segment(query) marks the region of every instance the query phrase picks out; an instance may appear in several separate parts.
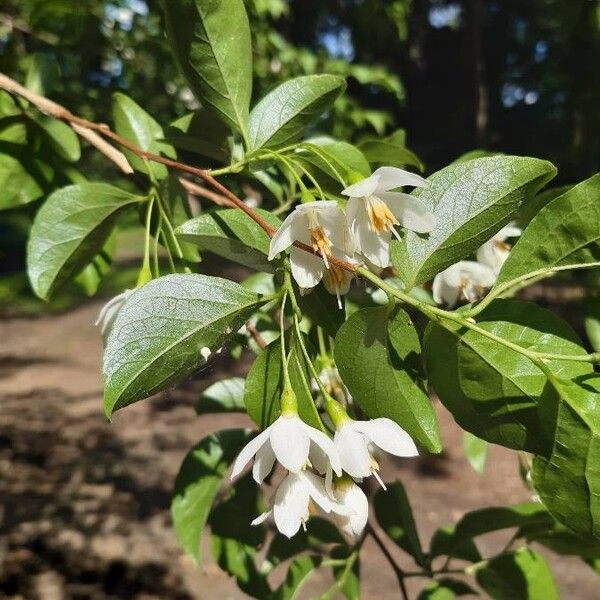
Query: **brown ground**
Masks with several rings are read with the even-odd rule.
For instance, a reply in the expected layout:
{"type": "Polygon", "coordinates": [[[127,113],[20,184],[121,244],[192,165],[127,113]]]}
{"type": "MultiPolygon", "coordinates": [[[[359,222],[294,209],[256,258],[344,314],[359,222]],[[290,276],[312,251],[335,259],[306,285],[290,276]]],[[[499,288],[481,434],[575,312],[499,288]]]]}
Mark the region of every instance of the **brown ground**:
{"type": "MultiPolygon", "coordinates": [[[[99,334],[92,326],[99,305],[93,303],[61,316],[0,321],[0,597],[48,600],[76,599],[236,599],[245,597],[209,560],[202,574],[179,551],[171,528],[168,510],[171,485],[185,452],[209,431],[245,421],[237,417],[194,418],[193,402],[202,386],[222,376],[232,374],[230,365],[223,360],[184,390],[137,404],[118,413],[111,425],[102,417],[100,372],[101,346],[99,334]]],[[[508,504],[528,500],[518,474],[515,454],[493,447],[485,477],[472,472],[462,455],[459,431],[443,408],[439,408],[445,451],[444,456],[383,465],[388,480],[397,475],[406,483],[424,543],[438,526],[454,522],[466,511],[488,505],[508,504]]],[[[565,600],[593,600],[600,597],[597,574],[578,560],[559,558],[547,552],[565,600]]],[[[362,558],[364,575],[363,596],[366,600],[398,598],[394,577],[375,546],[367,542],[362,558]]],[[[319,576],[301,598],[312,598],[325,584],[319,576]]],[[[482,538],[483,553],[493,551],[499,540],[482,538]]],[[[411,597],[422,587],[415,581],[411,597]]]]}

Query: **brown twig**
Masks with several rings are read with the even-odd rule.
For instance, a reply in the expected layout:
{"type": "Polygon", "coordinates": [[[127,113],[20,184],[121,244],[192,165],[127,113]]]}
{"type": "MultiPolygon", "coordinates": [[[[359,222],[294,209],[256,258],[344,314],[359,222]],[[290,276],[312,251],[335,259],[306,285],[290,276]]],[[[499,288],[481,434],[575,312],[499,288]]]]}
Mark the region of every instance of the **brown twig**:
{"type": "Polygon", "coordinates": [[[181,176],[179,180],[181,184],[187,192],[193,195],[205,198],[218,205],[230,207],[234,206],[229,199],[221,195],[211,191],[181,176]]]}
{"type": "Polygon", "coordinates": [[[246,329],[251,337],[252,337],[262,351],[266,348],[267,344],[261,335],[255,327],[248,321],[246,324],[246,329]]]}
{"type": "MultiPolygon", "coordinates": [[[[21,96],[29,101],[42,111],[58,119],[66,122],[73,127],[77,125],[86,129],[94,131],[132,152],[138,156],[154,162],[162,164],[168,167],[200,178],[213,188],[217,193],[227,199],[255,222],[272,238],[276,231],[268,222],[212,176],[209,170],[199,168],[148,152],[113,132],[107,125],[95,123],[77,116],[72,113],[67,109],[25,88],[4,74],[0,73],[0,88],[17,95],[21,96]]],[[[328,260],[331,264],[351,272],[355,272],[357,266],[349,262],[330,256],[328,260]]],[[[314,255],[320,256],[312,247],[296,240],[294,246],[314,255]]]]}

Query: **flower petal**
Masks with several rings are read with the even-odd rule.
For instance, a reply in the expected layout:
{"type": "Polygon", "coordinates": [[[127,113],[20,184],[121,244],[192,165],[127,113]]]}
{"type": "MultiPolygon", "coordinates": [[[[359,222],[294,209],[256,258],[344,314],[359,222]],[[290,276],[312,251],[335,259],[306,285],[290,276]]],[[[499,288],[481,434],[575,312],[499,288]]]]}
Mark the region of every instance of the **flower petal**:
{"type": "Polygon", "coordinates": [[[267,442],[270,435],[271,426],[270,426],[250,441],[240,452],[233,464],[231,475],[232,480],[239,475],[244,468],[254,455],[256,454],[263,444],[267,442]]]}
{"type": "Polygon", "coordinates": [[[282,482],[276,492],[273,511],[275,523],[280,532],[290,538],[297,533],[306,517],[310,498],[308,488],[304,481],[300,479],[298,475],[290,473],[282,482]]]}
{"type": "Polygon", "coordinates": [[[306,241],[308,233],[308,225],[305,214],[304,214],[296,208],[293,212],[288,215],[276,232],[271,241],[269,251],[268,260],[272,260],[276,255],[290,247],[295,240],[306,241]]]}
{"type": "Polygon", "coordinates": [[[377,187],[377,191],[386,191],[405,186],[422,187],[426,187],[430,184],[425,179],[414,173],[395,167],[381,167],[374,172],[373,176],[379,176],[379,182],[377,187]]]}
{"type": "Polygon", "coordinates": [[[273,511],[272,510],[268,510],[257,517],[251,522],[251,526],[256,526],[261,524],[265,522],[271,515],[273,511]]]}
{"type": "Polygon", "coordinates": [[[321,280],[324,274],[325,266],[323,259],[310,253],[295,247],[291,247],[291,266],[292,274],[299,287],[307,289],[315,287],[321,280]]]}
{"type": "Polygon", "coordinates": [[[293,473],[298,473],[305,466],[309,453],[310,441],[305,429],[305,424],[297,417],[289,417],[281,416],[275,421],[271,427],[270,436],[270,443],[273,451],[277,459],[285,468],[293,473]]]}
{"type": "Polygon", "coordinates": [[[350,514],[351,510],[343,506],[332,500],[328,494],[326,488],[326,483],[324,479],[308,471],[306,471],[300,475],[303,479],[308,490],[310,496],[314,501],[324,512],[328,513],[333,511],[338,514],[350,514]]]}
{"type": "Polygon", "coordinates": [[[378,267],[384,268],[390,265],[390,253],[389,246],[391,238],[391,233],[389,232],[378,234],[372,231],[370,227],[366,211],[360,210],[358,213],[355,230],[355,240],[357,244],[357,250],[363,254],[368,260],[378,267]]]}
{"type": "Polygon", "coordinates": [[[361,198],[369,196],[378,188],[379,182],[379,177],[374,174],[348,187],[342,191],[343,195],[356,198],[361,198]]]}
{"type": "Polygon", "coordinates": [[[369,507],[368,500],[361,488],[353,482],[349,487],[341,491],[336,490],[336,496],[339,503],[350,509],[351,514],[347,516],[343,516],[333,515],[335,521],[347,542],[351,544],[357,543],[362,535],[367,524],[369,507]]]}
{"type": "Polygon", "coordinates": [[[378,197],[387,204],[393,214],[404,227],[412,231],[419,233],[429,233],[434,229],[436,221],[435,217],[418,198],[410,195],[398,192],[381,192],[378,197]]]}
{"type": "Polygon", "coordinates": [[[460,266],[460,273],[462,277],[468,279],[476,285],[482,287],[490,287],[494,285],[496,278],[496,276],[491,268],[474,261],[462,261],[456,264],[460,266]]]}
{"type": "Polygon", "coordinates": [[[444,271],[436,275],[433,281],[432,289],[434,301],[438,304],[446,304],[450,307],[454,307],[458,301],[460,296],[460,288],[450,283],[447,278],[444,271]]]}
{"type": "Polygon", "coordinates": [[[348,425],[344,425],[335,433],[334,442],[340,458],[343,470],[353,477],[359,478],[371,476],[371,471],[370,456],[365,437],[348,425]]]}
{"type": "Polygon", "coordinates": [[[306,426],[306,432],[311,441],[326,455],[332,468],[337,475],[340,476],[342,469],[340,459],[334,442],[324,433],[312,427],[306,426]]]}
{"type": "Polygon", "coordinates": [[[369,421],[357,421],[349,425],[359,432],[363,434],[374,444],[384,451],[395,456],[406,457],[418,456],[418,450],[413,440],[407,432],[402,429],[399,425],[390,419],[386,418],[377,418],[369,421]]]}
{"type": "Polygon", "coordinates": [[[254,480],[260,485],[271,471],[275,462],[276,457],[269,443],[262,445],[259,449],[256,454],[252,472],[254,480]]]}
{"type": "Polygon", "coordinates": [[[513,221],[502,228],[498,233],[494,235],[493,240],[504,241],[509,238],[518,237],[522,234],[522,229],[513,221]]]}

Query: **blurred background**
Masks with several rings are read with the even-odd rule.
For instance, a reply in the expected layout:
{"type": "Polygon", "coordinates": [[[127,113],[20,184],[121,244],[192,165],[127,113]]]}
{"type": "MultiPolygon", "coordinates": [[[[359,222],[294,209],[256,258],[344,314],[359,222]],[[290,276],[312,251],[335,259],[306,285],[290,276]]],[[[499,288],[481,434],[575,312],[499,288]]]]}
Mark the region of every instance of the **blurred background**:
{"type": "MultiPolygon", "coordinates": [[[[101,342],[92,325],[101,302],[85,300],[99,285],[84,281],[63,291],[48,307],[32,297],[25,273],[25,245],[31,221],[49,191],[83,178],[102,179],[126,186],[114,168],[92,149],[83,147],[81,160],[58,155],[52,145],[30,128],[16,136],[5,97],[0,97],[0,503],[0,598],[188,598],[243,597],[221,573],[207,565],[208,588],[178,551],[170,529],[168,510],[170,487],[184,452],[206,432],[226,424],[216,417],[209,423],[190,420],[191,406],[203,387],[233,369],[225,359],[213,364],[202,380],[168,396],[129,409],[109,426],[101,416],[101,342]]],[[[600,170],[600,8],[599,0],[246,0],[253,36],[256,99],[290,76],[330,71],[347,77],[348,91],[318,130],[352,142],[405,129],[408,145],[423,161],[429,174],[466,152],[479,149],[551,159],[560,169],[555,185],[572,184],[600,170]]],[[[111,94],[123,90],[165,126],[198,106],[176,69],[165,39],[159,3],[155,0],[0,0],[0,71],[91,120],[110,123],[111,94]]],[[[475,474],[462,456],[460,435],[446,413],[440,409],[446,451],[440,460],[423,459],[414,465],[388,464],[388,475],[398,471],[407,483],[426,535],[474,507],[527,500],[513,454],[493,448],[487,476],[475,474]]],[[[563,558],[554,562],[565,598],[597,598],[597,581],[591,569],[563,558]]],[[[136,274],[126,242],[120,251],[121,269],[103,281],[99,294],[105,298],[131,284],[136,274]]],[[[385,597],[385,589],[393,589],[393,574],[379,574],[367,580],[367,597],[385,597]]],[[[543,296],[542,302],[563,304],[579,293],[571,288],[543,296]]],[[[227,266],[211,262],[204,269],[222,272],[227,266]]],[[[244,374],[243,360],[234,369],[244,374]]]]}

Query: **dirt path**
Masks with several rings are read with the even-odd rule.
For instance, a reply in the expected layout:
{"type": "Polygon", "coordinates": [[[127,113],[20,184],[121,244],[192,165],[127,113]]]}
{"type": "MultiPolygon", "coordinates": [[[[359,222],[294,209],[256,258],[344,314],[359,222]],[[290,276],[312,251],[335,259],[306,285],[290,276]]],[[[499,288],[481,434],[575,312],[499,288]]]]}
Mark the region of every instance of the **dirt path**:
{"type": "MultiPolygon", "coordinates": [[[[100,372],[101,346],[99,335],[92,325],[99,305],[88,305],[64,315],[34,319],[0,320],[0,597],[47,600],[76,599],[236,599],[245,597],[209,560],[202,574],[179,551],[172,531],[168,511],[171,487],[183,456],[190,447],[212,430],[247,423],[242,417],[194,418],[193,402],[201,388],[220,377],[232,375],[231,365],[222,360],[183,390],[140,403],[118,413],[111,425],[102,417],[100,372]]],[[[465,511],[489,505],[500,505],[528,500],[518,475],[515,455],[500,448],[492,449],[486,476],[475,475],[462,456],[459,431],[446,412],[439,408],[445,451],[444,456],[382,465],[388,480],[397,474],[406,484],[424,543],[438,526],[455,522],[465,511]]],[[[600,595],[599,579],[589,567],[574,559],[559,558],[545,552],[553,567],[565,600],[593,600],[600,595]]],[[[367,600],[397,598],[394,578],[375,546],[368,543],[362,557],[364,576],[363,597],[367,600]]],[[[503,540],[482,538],[483,553],[492,551],[503,540]]],[[[325,583],[318,579],[301,597],[310,599],[325,583]]],[[[415,597],[420,586],[416,582],[410,593],[415,597]]]]}

